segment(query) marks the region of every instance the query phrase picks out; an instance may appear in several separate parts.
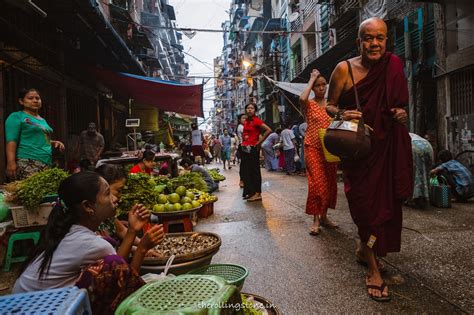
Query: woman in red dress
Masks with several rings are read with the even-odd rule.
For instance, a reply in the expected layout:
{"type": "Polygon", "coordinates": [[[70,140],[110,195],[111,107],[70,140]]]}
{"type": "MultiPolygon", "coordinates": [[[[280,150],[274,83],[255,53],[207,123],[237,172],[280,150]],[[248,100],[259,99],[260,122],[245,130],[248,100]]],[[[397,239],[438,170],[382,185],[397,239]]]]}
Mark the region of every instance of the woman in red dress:
{"type": "Polygon", "coordinates": [[[150,175],[152,174],[153,169],[156,165],[155,160],[155,155],[154,151],[146,150],[143,154],[141,161],[131,168],[129,172],[131,174],[144,173],[150,175]]]}
{"type": "Polygon", "coordinates": [[[327,86],[327,80],[320,74],[318,70],[314,69],[311,74],[311,77],[306,88],[300,96],[300,102],[305,109],[307,122],[308,126],[304,142],[304,150],[308,179],[308,192],[306,208],[306,213],[314,216],[313,225],[310,231],[310,235],[318,235],[320,230],[320,226],[324,226],[330,228],[334,228],[338,227],[326,217],[328,208],[334,209],[336,205],[337,193],[336,173],[337,167],[337,163],[330,163],[325,160],[321,142],[318,133],[318,129],[325,129],[329,126],[331,119],[327,114],[325,109],[326,105],[325,95],[327,86]],[[308,100],[312,90],[315,96],[314,99],[308,100]]]}

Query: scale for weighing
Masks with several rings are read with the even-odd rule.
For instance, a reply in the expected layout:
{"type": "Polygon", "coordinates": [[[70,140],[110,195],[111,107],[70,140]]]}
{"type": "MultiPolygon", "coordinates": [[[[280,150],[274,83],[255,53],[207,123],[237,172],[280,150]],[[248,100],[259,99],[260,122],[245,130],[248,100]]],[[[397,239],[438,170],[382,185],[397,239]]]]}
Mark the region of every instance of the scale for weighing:
{"type": "Polygon", "coordinates": [[[138,134],[141,138],[141,134],[136,132],[136,127],[137,129],[140,125],[140,119],[138,118],[129,118],[131,119],[126,119],[126,123],[125,124],[126,128],[130,128],[134,129],[132,133],[128,133],[126,137],[127,151],[130,151],[129,146],[129,141],[130,139],[133,143],[133,150],[136,151],[137,149],[137,136],[138,134]]]}

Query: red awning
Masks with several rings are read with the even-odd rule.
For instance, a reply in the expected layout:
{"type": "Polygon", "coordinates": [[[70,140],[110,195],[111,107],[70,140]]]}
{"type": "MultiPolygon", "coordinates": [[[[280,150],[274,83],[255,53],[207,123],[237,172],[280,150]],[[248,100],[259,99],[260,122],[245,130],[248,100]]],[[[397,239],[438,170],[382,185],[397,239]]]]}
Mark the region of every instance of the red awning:
{"type": "Polygon", "coordinates": [[[169,81],[148,77],[95,68],[92,70],[101,83],[111,89],[113,93],[126,98],[132,98],[136,104],[154,106],[163,110],[192,116],[203,117],[203,84],[199,85],[169,81]]]}

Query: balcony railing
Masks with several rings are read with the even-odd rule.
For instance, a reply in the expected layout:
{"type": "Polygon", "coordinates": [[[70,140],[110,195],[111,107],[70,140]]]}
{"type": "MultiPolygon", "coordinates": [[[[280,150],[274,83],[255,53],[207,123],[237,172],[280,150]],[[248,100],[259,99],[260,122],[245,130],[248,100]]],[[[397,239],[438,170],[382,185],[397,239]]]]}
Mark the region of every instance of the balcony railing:
{"type": "Polygon", "coordinates": [[[312,0],[308,1],[303,9],[303,21],[305,22],[309,19],[313,17],[313,21],[314,19],[314,14],[316,10],[316,6],[317,2],[316,0],[312,0]]]}
{"type": "Polygon", "coordinates": [[[298,31],[302,29],[303,22],[302,19],[302,15],[300,15],[295,21],[291,22],[291,31],[298,31]]]}
{"type": "Polygon", "coordinates": [[[309,54],[304,58],[303,63],[303,68],[304,68],[317,58],[317,52],[316,48],[309,52],[309,54]]]}

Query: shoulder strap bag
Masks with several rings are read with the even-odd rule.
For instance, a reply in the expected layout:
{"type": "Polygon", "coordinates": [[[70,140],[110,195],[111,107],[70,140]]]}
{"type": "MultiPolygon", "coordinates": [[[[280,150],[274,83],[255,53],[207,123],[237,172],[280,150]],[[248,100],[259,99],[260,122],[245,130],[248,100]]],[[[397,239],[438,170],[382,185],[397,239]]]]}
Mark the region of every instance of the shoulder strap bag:
{"type": "MultiPolygon", "coordinates": [[[[371,148],[371,144],[369,127],[365,125],[363,117],[359,120],[346,121],[342,120],[333,120],[329,127],[327,129],[324,138],[324,144],[327,150],[332,154],[339,157],[343,161],[355,161],[365,158],[369,155],[371,148]]],[[[357,89],[354,79],[350,62],[346,61],[348,65],[350,75],[353,85],[357,110],[362,112],[357,89]]]]}

